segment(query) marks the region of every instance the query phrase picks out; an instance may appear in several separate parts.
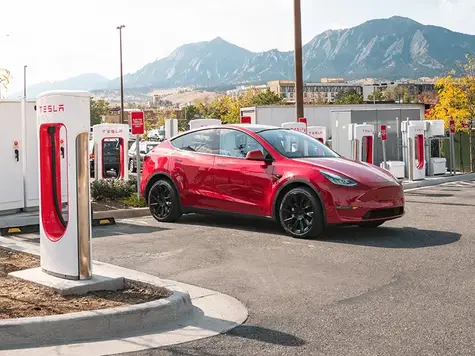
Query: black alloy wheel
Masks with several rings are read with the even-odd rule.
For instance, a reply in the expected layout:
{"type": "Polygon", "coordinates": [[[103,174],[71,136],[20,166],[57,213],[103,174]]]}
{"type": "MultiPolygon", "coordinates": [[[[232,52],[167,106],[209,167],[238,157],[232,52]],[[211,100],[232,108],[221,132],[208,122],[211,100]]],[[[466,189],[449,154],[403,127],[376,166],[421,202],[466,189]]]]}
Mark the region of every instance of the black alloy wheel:
{"type": "Polygon", "coordinates": [[[152,187],[149,192],[148,203],[151,214],[158,222],[172,222],[181,217],[181,213],[177,194],[173,186],[167,180],[158,180],[152,187]]]}
{"type": "Polygon", "coordinates": [[[279,209],[279,221],[286,232],[292,236],[298,238],[309,238],[316,237],[322,233],[324,228],[322,212],[320,205],[315,195],[310,189],[302,187],[292,189],[284,195],[281,201],[279,209]]]}

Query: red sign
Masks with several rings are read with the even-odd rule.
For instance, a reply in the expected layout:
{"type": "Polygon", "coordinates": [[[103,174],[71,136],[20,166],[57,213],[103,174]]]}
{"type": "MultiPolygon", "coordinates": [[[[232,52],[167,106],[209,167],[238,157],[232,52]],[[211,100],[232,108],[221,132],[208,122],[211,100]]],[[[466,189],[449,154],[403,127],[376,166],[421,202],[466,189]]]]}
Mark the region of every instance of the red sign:
{"type": "Polygon", "coordinates": [[[130,115],[130,121],[129,123],[131,127],[131,131],[132,135],[140,135],[144,134],[144,112],[131,112],[130,115]]]}
{"type": "Polygon", "coordinates": [[[386,125],[381,125],[380,128],[381,137],[382,141],[386,141],[387,139],[387,130],[386,125]]]}
{"type": "Polygon", "coordinates": [[[449,122],[450,134],[455,134],[455,121],[451,118],[449,122]]]}
{"type": "Polygon", "coordinates": [[[304,123],[306,126],[307,124],[307,119],[305,118],[299,118],[299,122],[304,123]]]}
{"type": "Polygon", "coordinates": [[[241,118],[241,123],[244,124],[251,124],[251,117],[249,116],[244,116],[242,117],[241,118]]]}

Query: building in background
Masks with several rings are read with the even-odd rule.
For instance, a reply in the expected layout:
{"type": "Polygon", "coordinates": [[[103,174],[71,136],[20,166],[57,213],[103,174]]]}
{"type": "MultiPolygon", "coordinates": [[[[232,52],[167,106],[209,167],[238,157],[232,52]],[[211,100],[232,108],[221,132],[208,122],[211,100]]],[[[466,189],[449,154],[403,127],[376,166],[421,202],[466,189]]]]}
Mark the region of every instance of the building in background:
{"type": "Polygon", "coordinates": [[[244,85],[238,86],[237,85],[235,89],[228,90],[226,91],[226,95],[231,96],[238,96],[245,93],[250,89],[254,89],[258,90],[262,92],[267,90],[268,86],[264,84],[265,85],[256,85],[246,86],[244,85]]]}
{"type": "MultiPolygon", "coordinates": [[[[341,93],[353,90],[360,94],[363,94],[363,88],[361,85],[345,82],[340,78],[323,78],[327,82],[321,83],[305,83],[303,88],[304,100],[306,103],[319,102],[334,102],[335,98],[341,93]]],[[[273,92],[277,94],[286,101],[291,102],[295,101],[295,82],[287,80],[277,80],[268,82],[267,87],[273,92]]]]}

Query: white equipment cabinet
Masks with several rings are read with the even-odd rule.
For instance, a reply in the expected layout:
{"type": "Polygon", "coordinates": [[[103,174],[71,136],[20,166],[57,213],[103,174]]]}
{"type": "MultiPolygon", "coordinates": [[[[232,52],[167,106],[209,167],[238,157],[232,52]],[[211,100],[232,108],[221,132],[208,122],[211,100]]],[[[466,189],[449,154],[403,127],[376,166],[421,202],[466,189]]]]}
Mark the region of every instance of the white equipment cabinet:
{"type": "MultiPolygon", "coordinates": [[[[0,212],[10,212],[24,207],[23,161],[24,157],[24,152],[21,113],[22,113],[20,101],[6,101],[2,100],[0,103],[0,125],[4,134],[0,142],[0,212]]],[[[38,176],[37,170],[35,176],[36,180],[38,176]]]]}
{"type": "Polygon", "coordinates": [[[221,125],[222,124],[221,120],[217,119],[194,119],[196,120],[191,120],[189,123],[190,130],[198,129],[199,128],[209,126],[221,125]]]}

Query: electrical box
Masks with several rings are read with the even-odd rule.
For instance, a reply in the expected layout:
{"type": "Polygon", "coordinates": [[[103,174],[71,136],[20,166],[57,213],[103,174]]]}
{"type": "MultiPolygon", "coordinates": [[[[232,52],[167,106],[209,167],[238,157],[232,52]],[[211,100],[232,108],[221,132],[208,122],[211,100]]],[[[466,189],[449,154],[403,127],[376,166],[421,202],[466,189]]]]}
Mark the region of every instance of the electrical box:
{"type": "Polygon", "coordinates": [[[198,129],[199,128],[209,126],[221,125],[222,124],[221,120],[217,119],[194,119],[196,120],[192,120],[189,122],[189,126],[190,130],[198,129]]]}
{"type": "MultiPolygon", "coordinates": [[[[0,212],[11,212],[24,207],[23,161],[25,155],[24,154],[21,113],[22,113],[21,102],[17,101],[6,101],[2,100],[0,103],[0,124],[2,128],[3,137],[0,141],[0,160],[1,164],[0,175],[0,212]]],[[[35,177],[38,180],[38,173],[36,170],[35,177]]]]}
{"type": "Polygon", "coordinates": [[[425,120],[426,128],[426,137],[446,136],[445,135],[444,120],[425,120]]]}
{"type": "Polygon", "coordinates": [[[402,161],[389,161],[387,162],[386,163],[386,167],[384,167],[384,162],[380,164],[380,167],[385,168],[395,176],[395,177],[399,179],[403,179],[405,176],[405,163],[402,161]]]}
{"type": "Polygon", "coordinates": [[[433,175],[437,175],[444,174],[448,171],[447,170],[446,158],[436,157],[432,157],[429,162],[430,166],[430,171],[431,171],[433,175]]]}

